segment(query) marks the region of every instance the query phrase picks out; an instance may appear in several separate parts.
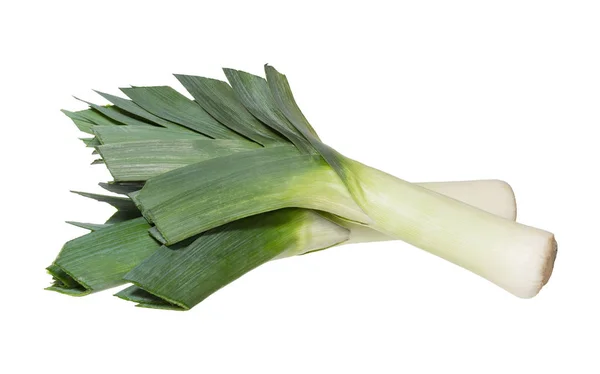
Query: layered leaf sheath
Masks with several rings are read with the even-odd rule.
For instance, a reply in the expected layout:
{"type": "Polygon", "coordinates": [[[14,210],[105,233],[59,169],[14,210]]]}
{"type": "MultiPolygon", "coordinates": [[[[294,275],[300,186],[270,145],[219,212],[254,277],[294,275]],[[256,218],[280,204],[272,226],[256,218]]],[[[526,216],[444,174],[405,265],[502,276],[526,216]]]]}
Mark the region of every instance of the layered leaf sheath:
{"type": "Polygon", "coordinates": [[[183,310],[191,308],[212,293],[256,267],[271,260],[316,251],[341,244],[400,239],[457,264],[493,282],[519,297],[533,297],[550,278],[557,247],[552,233],[515,223],[514,195],[508,185],[500,181],[412,184],[345,157],[322,142],[297,105],[285,76],[266,65],[266,79],[240,71],[224,69],[228,82],[195,76],[175,75],[194,100],[169,87],[134,87],[121,89],[129,99],[98,93],[113,104],[104,107],[89,103],[90,109],[66,113],[80,130],[92,136],[82,140],[97,152],[115,180],[100,186],[123,197],[79,193],[117,207],[117,211],[105,224],[72,223],[92,231],[67,243],[48,270],[55,280],[50,289],[72,295],[82,295],[126,283],[134,284],[118,293],[120,298],[136,302],[139,306],[183,310]]]}

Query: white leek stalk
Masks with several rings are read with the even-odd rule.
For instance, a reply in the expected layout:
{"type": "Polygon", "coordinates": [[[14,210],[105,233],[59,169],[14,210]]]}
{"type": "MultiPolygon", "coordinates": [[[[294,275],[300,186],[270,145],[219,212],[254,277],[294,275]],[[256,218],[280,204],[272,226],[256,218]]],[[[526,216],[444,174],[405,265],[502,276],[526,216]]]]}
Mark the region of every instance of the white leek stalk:
{"type": "MultiPolygon", "coordinates": [[[[463,202],[498,216],[513,221],[516,219],[517,210],[515,196],[513,191],[509,184],[500,180],[472,180],[470,181],[438,182],[434,182],[416,183],[420,186],[432,191],[463,202]]],[[[384,241],[395,240],[395,238],[363,225],[330,217],[350,230],[350,237],[344,244],[384,241]]]]}
{"type": "Polygon", "coordinates": [[[552,233],[539,229],[516,223],[447,197],[418,185],[409,183],[385,173],[344,157],[345,166],[351,169],[360,185],[361,194],[354,194],[361,207],[372,221],[369,226],[387,235],[400,239],[463,267],[489,280],[517,296],[527,298],[535,296],[551,275],[557,250],[557,245],[552,233]]]}

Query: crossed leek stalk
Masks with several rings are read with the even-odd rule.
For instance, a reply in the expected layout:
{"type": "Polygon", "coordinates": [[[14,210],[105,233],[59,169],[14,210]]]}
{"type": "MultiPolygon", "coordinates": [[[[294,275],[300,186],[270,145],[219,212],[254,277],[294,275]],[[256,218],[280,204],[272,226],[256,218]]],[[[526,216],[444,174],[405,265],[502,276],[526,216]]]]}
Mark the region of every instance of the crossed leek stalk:
{"type": "Polygon", "coordinates": [[[556,253],[554,234],[515,222],[514,194],[509,186],[501,180],[412,184],[348,158],[323,143],[298,107],[285,76],[267,64],[265,78],[232,69],[224,69],[228,82],[196,76],[175,75],[195,100],[191,100],[168,86],[122,88],[128,99],[97,92],[113,105],[102,106],[88,103],[91,108],[76,112],[64,111],[82,132],[94,135],[82,140],[97,152],[115,180],[99,186],[120,196],[76,193],[113,205],[118,211],[103,224],[69,222],[91,232],[66,243],[48,270],[54,283],[47,289],[78,297],[127,283],[133,284],[115,295],[143,307],[182,310],[191,308],[222,287],[269,260],[304,254],[343,244],[400,239],[450,261],[485,278],[517,296],[526,298],[535,296],[550,277],[556,253]]]}

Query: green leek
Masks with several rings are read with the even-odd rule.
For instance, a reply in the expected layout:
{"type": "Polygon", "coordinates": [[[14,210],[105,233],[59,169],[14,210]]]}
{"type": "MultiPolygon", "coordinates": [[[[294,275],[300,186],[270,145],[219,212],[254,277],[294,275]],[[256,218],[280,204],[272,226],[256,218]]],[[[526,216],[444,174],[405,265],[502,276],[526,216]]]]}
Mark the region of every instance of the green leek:
{"type": "Polygon", "coordinates": [[[229,83],[209,78],[176,75],[194,101],[168,87],[138,87],[121,89],[131,100],[105,94],[100,94],[115,105],[97,106],[78,112],[65,111],[80,130],[94,136],[84,141],[96,149],[115,180],[102,187],[127,197],[110,198],[92,194],[83,195],[112,204],[119,210],[104,224],[74,223],[93,232],[67,243],[48,271],[55,277],[50,289],[72,295],[81,295],[127,282],[134,285],[116,295],[149,308],[189,309],[218,289],[267,261],[312,252],[341,244],[400,239],[464,267],[520,297],[534,297],[550,277],[556,253],[554,234],[514,222],[516,212],[511,188],[502,181],[487,181],[423,184],[410,183],[345,157],[322,142],[297,105],[286,77],[267,65],[266,79],[240,71],[224,69],[229,83]]]}

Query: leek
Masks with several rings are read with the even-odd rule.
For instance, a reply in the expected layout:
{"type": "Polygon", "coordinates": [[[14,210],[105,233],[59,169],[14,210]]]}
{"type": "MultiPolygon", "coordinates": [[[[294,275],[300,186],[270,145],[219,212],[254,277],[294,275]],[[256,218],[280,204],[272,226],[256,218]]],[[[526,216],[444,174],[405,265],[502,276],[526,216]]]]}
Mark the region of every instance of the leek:
{"type": "Polygon", "coordinates": [[[482,181],[415,185],[343,156],[322,142],[297,105],[285,76],[266,65],[266,79],[240,71],[224,69],[230,83],[208,78],[176,75],[194,101],[168,87],[138,87],[121,89],[131,100],[100,93],[114,105],[98,106],[79,112],[64,111],[81,131],[95,136],[85,142],[96,149],[115,180],[104,188],[128,196],[118,199],[89,194],[84,196],[113,204],[119,211],[104,224],[74,223],[93,232],[68,243],[48,270],[56,283],[49,289],[79,296],[127,282],[135,285],[117,294],[120,298],[137,302],[140,306],[174,309],[189,309],[213,292],[267,261],[311,252],[342,244],[400,239],[464,267],[520,297],[533,297],[549,279],[557,251],[553,233],[513,222],[516,213],[512,191],[503,181],[482,181]]]}
{"type": "MultiPolygon", "coordinates": [[[[92,231],[91,233],[67,242],[48,271],[55,279],[55,283],[47,289],[75,296],[82,296],[126,283],[124,276],[160,248],[160,244],[147,234],[151,226],[138,214],[120,210],[105,224],[95,224],[69,221],[69,223],[92,231]],[[133,218],[115,221],[114,217],[127,212],[133,218]]],[[[512,190],[505,182],[494,180],[477,181],[422,183],[425,188],[457,198],[505,218],[515,220],[516,206],[512,190]]],[[[331,216],[324,219],[312,214],[305,226],[311,233],[293,246],[293,250],[278,254],[274,259],[304,254],[321,249],[320,245],[310,245],[309,241],[319,237],[323,242],[331,240],[335,243],[328,242],[323,246],[328,247],[334,244],[347,244],[391,240],[391,238],[371,229],[345,221],[340,221],[336,224],[330,223],[336,218],[331,216]]],[[[128,209],[132,207],[120,202],[128,199],[76,192],[79,195],[108,203],[120,209],[128,209]]],[[[131,185],[109,184],[101,184],[108,190],[120,193],[126,193],[132,190],[131,185]]],[[[190,243],[184,242],[168,248],[180,250],[190,243]]],[[[253,220],[246,220],[247,225],[253,220]]],[[[263,231],[268,231],[262,226],[263,231]]]]}

